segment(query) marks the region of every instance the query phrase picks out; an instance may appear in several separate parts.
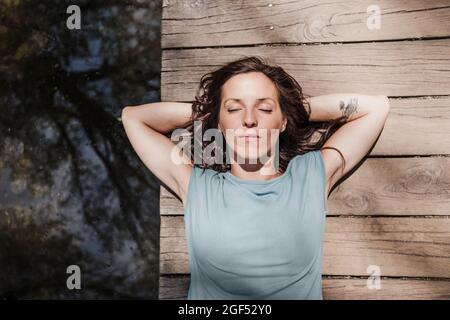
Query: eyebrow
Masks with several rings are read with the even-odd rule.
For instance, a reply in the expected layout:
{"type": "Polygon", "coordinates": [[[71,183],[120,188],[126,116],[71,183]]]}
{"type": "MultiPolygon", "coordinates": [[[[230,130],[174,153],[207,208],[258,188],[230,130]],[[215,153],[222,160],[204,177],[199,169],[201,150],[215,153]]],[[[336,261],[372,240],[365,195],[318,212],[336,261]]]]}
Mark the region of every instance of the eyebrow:
{"type": "MultiPolygon", "coordinates": [[[[233,98],[229,98],[224,101],[224,105],[226,104],[228,100],[230,100],[239,102],[243,101],[241,99],[233,98]]],[[[260,98],[256,99],[260,102],[261,101],[268,100],[272,100],[275,104],[275,102],[272,98],[268,97],[263,97],[265,98],[260,98]]]]}

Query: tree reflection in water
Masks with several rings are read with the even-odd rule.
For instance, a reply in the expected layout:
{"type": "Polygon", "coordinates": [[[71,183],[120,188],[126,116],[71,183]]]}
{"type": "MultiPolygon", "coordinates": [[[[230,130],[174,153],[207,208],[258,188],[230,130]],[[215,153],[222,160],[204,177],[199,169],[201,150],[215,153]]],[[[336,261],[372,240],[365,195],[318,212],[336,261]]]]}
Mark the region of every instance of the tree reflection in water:
{"type": "Polygon", "coordinates": [[[161,1],[147,0],[97,0],[71,1],[49,0],[41,2],[26,0],[5,0],[0,3],[0,276],[0,298],[157,298],[159,238],[159,182],[136,156],[124,133],[119,117],[124,105],[159,101],[161,1]],[[69,30],[66,26],[66,7],[75,3],[81,7],[81,30],[69,30]],[[81,290],[68,290],[66,285],[68,265],[78,265],[81,269],[81,290]]]}

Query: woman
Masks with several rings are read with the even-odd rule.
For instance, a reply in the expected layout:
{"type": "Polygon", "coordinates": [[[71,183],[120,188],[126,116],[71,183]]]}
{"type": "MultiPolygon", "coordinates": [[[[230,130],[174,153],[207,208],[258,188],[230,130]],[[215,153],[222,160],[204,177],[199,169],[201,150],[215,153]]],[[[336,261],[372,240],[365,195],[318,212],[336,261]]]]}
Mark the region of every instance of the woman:
{"type": "Polygon", "coordinates": [[[366,155],[382,131],[390,106],[387,96],[373,96],[358,94],[332,94],[305,98],[299,84],[280,67],[270,65],[259,57],[247,57],[228,64],[202,77],[194,103],[162,102],[124,108],[122,115],[123,124],[132,145],[146,166],[181,199],[185,209],[184,215],[189,254],[189,264],[191,276],[188,299],[322,299],[321,277],[323,238],[327,208],[326,201],[332,187],[366,155]],[[178,148],[166,135],[176,128],[187,128],[191,145],[186,152],[178,148]],[[213,143],[205,138],[206,131],[217,130],[213,143]],[[195,151],[195,145],[200,146],[200,153],[195,151]]]}

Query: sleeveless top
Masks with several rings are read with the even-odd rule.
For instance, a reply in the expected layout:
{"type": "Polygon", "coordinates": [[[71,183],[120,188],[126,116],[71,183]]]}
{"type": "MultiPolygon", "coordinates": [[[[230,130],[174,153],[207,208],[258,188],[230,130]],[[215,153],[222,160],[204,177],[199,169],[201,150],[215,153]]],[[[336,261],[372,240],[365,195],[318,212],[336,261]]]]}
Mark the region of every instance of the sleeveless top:
{"type": "Polygon", "coordinates": [[[189,183],[184,216],[186,241],[188,246],[190,279],[187,299],[214,299],[218,300],[233,299],[309,299],[322,300],[322,257],[326,215],[328,211],[326,203],[326,169],[319,149],[292,158],[283,174],[270,180],[248,180],[235,177],[230,171],[224,172],[193,167],[189,183]]]}

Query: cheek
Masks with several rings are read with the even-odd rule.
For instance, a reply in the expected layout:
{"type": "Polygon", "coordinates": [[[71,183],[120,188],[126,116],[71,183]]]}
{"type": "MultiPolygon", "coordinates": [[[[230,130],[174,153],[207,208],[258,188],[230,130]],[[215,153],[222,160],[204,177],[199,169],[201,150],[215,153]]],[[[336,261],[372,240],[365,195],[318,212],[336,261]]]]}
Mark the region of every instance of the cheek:
{"type": "Polygon", "coordinates": [[[263,136],[265,140],[269,141],[278,137],[280,133],[280,129],[277,128],[279,127],[275,127],[271,129],[267,129],[264,131],[263,132],[262,136],[263,136]]]}
{"type": "Polygon", "coordinates": [[[229,117],[231,116],[223,115],[223,116],[221,115],[219,122],[219,128],[221,128],[222,132],[225,133],[227,129],[233,129],[233,128],[236,124],[238,122],[229,117]]]}

